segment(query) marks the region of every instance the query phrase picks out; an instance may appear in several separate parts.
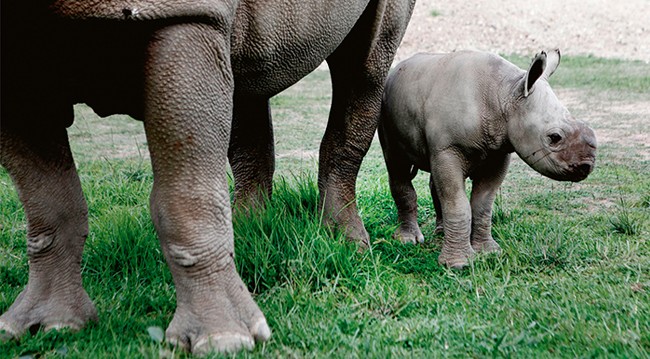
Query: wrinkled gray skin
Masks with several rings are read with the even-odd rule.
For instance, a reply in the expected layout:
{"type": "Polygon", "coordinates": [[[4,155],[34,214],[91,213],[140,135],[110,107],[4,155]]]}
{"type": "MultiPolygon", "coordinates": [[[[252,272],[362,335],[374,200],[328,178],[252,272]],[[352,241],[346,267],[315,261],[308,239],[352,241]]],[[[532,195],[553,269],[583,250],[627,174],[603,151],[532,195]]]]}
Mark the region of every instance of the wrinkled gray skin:
{"type": "Polygon", "coordinates": [[[556,50],[536,55],[528,71],[524,71],[498,56],[484,52],[462,51],[449,54],[418,54],[400,63],[389,75],[384,93],[379,133],[389,175],[390,189],[398,209],[399,226],[394,236],[405,242],[423,242],[424,238],[417,222],[416,194],[411,181],[419,169],[430,172],[430,188],[436,213],[437,231],[444,230],[445,237],[438,262],[452,268],[463,268],[474,253],[501,251],[491,234],[491,212],[496,193],[505,176],[512,152],[516,152],[526,163],[538,172],[555,180],[576,182],[585,179],[594,167],[596,144],[595,134],[586,124],[573,118],[556,97],[547,81],[559,64],[561,54],[556,50]],[[472,178],[471,202],[465,194],[465,179],[472,178]]]}
{"type": "Polygon", "coordinates": [[[320,154],[319,189],[326,222],[344,231],[352,239],[367,245],[368,235],[356,210],[355,179],[378,122],[384,81],[411,14],[414,1],[287,0],[281,1],[190,0],[45,1],[2,0],[2,91],[1,164],[9,171],[25,209],[28,225],[29,280],[25,289],[0,318],[0,328],[6,337],[17,337],[33,326],[79,328],[98,317],[94,306],[81,284],[80,261],[88,230],[87,209],[68,143],[66,128],[73,121],[72,104],[85,101],[101,115],[124,113],[143,120],[153,165],[154,183],[150,202],[152,218],[175,283],[178,306],[165,338],[196,353],[239,350],[271,336],[266,320],[235,270],[231,211],[226,175],[227,157],[234,171],[237,203],[255,202],[271,193],[274,158],[269,98],[301,79],[327,59],[333,82],[332,107],[320,154]]]}

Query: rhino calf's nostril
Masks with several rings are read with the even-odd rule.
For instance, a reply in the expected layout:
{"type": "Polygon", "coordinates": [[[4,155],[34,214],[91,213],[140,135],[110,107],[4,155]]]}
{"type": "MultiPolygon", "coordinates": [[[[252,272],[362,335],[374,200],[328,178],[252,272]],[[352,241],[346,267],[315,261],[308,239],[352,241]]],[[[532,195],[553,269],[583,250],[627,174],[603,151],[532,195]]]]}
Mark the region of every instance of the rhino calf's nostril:
{"type": "Polygon", "coordinates": [[[590,163],[583,163],[579,165],[578,165],[577,169],[578,173],[586,175],[590,173],[592,169],[592,164],[590,163]]]}

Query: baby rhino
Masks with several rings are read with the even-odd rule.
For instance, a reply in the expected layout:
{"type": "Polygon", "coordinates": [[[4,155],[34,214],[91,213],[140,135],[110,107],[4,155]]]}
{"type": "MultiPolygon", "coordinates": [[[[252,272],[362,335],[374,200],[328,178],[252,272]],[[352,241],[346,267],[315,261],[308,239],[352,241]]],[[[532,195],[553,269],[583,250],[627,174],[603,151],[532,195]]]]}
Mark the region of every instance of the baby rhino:
{"type": "Polygon", "coordinates": [[[460,268],[468,264],[468,260],[474,253],[499,251],[500,247],[491,237],[491,212],[496,193],[505,176],[512,152],[516,152],[534,170],[555,180],[577,182],[586,178],[594,167],[596,147],[595,133],[584,123],[573,118],[553,93],[548,81],[560,62],[559,49],[548,53],[542,52],[535,57],[527,72],[494,54],[472,51],[463,51],[446,54],[418,54],[400,63],[389,75],[385,88],[379,134],[389,175],[390,188],[398,210],[399,227],[394,236],[405,242],[423,242],[423,236],[417,222],[416,194],[411,181],[419,169],[430,172],[430,187],[437,218],[437,230],[443,229],[445,235],[439,262],[449,267],[460,268]],[[466,197],[464,180],[472,178],[471,202],[466,197]]]}

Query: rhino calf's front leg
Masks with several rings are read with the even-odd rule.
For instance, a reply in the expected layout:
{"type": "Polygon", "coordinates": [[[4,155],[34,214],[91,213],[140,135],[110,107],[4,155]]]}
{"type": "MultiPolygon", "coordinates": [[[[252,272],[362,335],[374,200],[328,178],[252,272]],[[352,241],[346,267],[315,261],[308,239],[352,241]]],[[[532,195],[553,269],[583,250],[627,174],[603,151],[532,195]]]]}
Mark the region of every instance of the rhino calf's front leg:
{"type": "Polygon", "coordinates": [[[395,144],[390,142],[390,137],[386,135],[386,131],[391,131],[380,127],[379,130],[379,136],[382,146],[383,153],[388,171],[390,190],[398,211],[398,218],[399,226],[392,236],[404,243],[424,243],[424,237],[417,222],[417,195],[412,183],[412,180],[417,172],[409,162],[408,159],[404,158],[402,152],[397,150],[395,144]]]}
{"type": "Polygon", "coordinates": [[[471,202],[472,222],[471,245],[475,251],[484,253],[495,252],[500,252],[501,248],[492,236],[491,231],[492,208],[498,190],[506,175],[510,159],[510,154],[487,159],[481,169],[471,176],[473,181],[472,186],[471,202]]]}
{"type": "Polygon", "coordinates": [[[435,186],[440,203],[443,216],[444,239],[442,249],[438,259],[439,263],[448,267],[459,269],[469,264],[469,259],[476,253],[470,244],[471,214],[470,204],[465,193],[465,177],[463,171],[463,160],[451,150],[436,155],[431,161],[433,189],[435,186]]]}

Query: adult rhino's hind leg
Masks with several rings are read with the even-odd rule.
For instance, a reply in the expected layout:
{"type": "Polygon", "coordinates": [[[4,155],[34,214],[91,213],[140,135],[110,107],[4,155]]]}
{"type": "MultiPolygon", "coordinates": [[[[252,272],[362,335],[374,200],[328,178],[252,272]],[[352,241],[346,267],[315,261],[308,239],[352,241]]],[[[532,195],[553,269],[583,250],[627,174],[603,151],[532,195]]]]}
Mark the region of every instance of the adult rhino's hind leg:
{"type": "Polygon", "coordinates": [[[228,155],[234,178],[235,186],[235,207],[255,207],[260,205],[271,196],[272,188],[272,181],[275,164],[275,158],[271,115],[268,98],[248,97],[243,96],[235,96],[234,105],[234,113],[228,155]]]}
{"type": "Polygon", "coordinates": [[[430,175],[429,182],[430,193],[432,198],[433,203],[436,216],[436,225],[434,233],[439,234],[444,233],[443,216],[441,204],[438,195],[434,180],[433,175],[430,175]]]}
{"type": "Polygon", "coordinates": [[[357,23],[345,40],[327,60],[330,69],[333,91],[332,103],[326,132],[321,144],[319,156],[319,175],[318,182],[324,223],[339,229],[350,239],[365,247],[369,246],[369,236],[358,213],[355,192],[356,180],[362,160],[369,148],[378,124],[384,83],[398,46],[406,28],[414,2],[392,1],[380,1],[370,3],[357,23]]]}
{"type": "Polygon", "coordinates": [[[27,217],[27,252],[29,260],[29,276],[27,285],[7,311],[0,318],[0,337],[18,337],[26,331],[41,327],[46,329],[69,328],[76,330],[82,328],[87,322],[97,320],[96,309],[82,286],[81,265],[82,252],[88,231],[87,208],[71,153],[65,128],[59,128],[42,131],[37,129],[21,130],[5,125],[0,132],[0,161],[8,171],[16,187],[27,217]]]}
{"type": "Polygon", "coordinates": [[[271,334],[265,318],[240,278],[235,268],[233,235],[230,203],[226,175],[226,163],[233,103],[232,96],[234,85],[230,64],[229,43],[230,37],[211,25],[181,24],[159,30],[150,46],[146,74],[145,129],[150,149],[154,175],[154,182],[151,198],[152,219],[175,284],[177,303],[176,312],[166,332],[166,339],[171,343],[189,349],[194,353],[229,352],[252,348],[257,340],[266,340],[271,334]]]}

